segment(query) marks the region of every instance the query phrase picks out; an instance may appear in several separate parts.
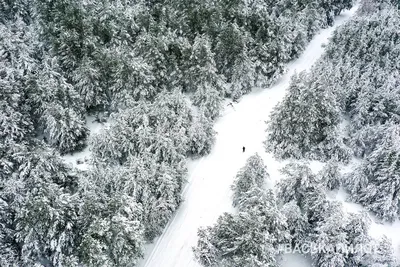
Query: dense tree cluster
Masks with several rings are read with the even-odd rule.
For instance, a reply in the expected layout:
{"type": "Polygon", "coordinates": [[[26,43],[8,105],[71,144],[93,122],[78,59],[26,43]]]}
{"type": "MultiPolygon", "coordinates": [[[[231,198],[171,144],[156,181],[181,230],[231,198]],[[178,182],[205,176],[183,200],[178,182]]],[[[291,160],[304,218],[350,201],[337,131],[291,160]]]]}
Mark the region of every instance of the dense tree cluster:
{"type": "Polygon", "coordinates": [[[360,14],[351,21],[335,32],[324,56],[309,73],[303,73],[293,79],[288,94],[280,105],[275,108],[269,127],[269,134],[266,144],[267,150],[272,151],[280,158],[286,158],[290,157],[299,158],[303,157],[327,160],[331,158],[348,159],[347,151],[343,146],[343,140],[336,137],[340,131],[340,122],[343,115],[348,118],[351,126],[349,140],[345,140],[356,156],[364,156],[371,153],[389,122],[399,123],[399,71],[397,62],[399,57],[399,38],[396,25],[399,21],[399,10],[385,1],[365,1],[360,8],[360,14]],[[379,6],[383,10],[376,12],[379,6]]]}
{"type": "Polygon", "coordinates": [[[398,29],[400,13],[397,1],[371,0],[362,2],[358,16],[335,32],[324,56],[310,72],[294,77],[287,96],[274,110],[268,129],[266,148],[280,158],[299,158],[303,157],[325,161],[332,159],[346,162],[353,155],[364,160],[354,171],[345,178],[345,186],[351,194],[351,198],[360,203],[384,220],[393,221],[400,216],[399,148],[400,136],[398,128],[400,124],[400,69],[398,63],[400,59],[400,37],[398,29]]]}
{"type": "Polygon", "coordinates": [[[194,250],[197,259],[205,266],[244,266],[248,267],[253,266],[278,266],[278,262],[276,256],[280,254],[278,244],[289,241],[289,236],[288,226],[283,215],[279,209],[277,200],[272,190],[265,190],[264,186],[265,180],[268,176],[267,170],[260,156],[256,154],[248,159],[246,166],[241,169],[237,175],[233,188],[234,192],[234,196],[233,203],[238,207],[239,213],[234,215],[226,213],[221,216],[215,226],[199,229],[198,234],[199,238],[198,245],[194,250]]]}
{"type": "Polygon", "coordinates": [[[337,135],[341,112],[340,107],[336,100],[336,96],[332,88],[332,84],[327,88],[327,84],[332,77],[328,69],[325,73],[318,73],[319,77],[316,73],[301,73],[292,77],[291,83],[287,94],[281,103],[276,106],[272,112],[270,121],[268,127],[268,136],[265,145],[268,152],[273,152],[276,157],[281,159],[290,158],[300,159],[304,157],[311,159],[327,160],[333,158],[342,161],[348,161],[350,157],[350,153],[341,140],[337,135]],[[314,77],[318,77],[318,81],[315,81],[314,77]]]}
{"type": "Polygon", "coordinates": [[[378,144],[376,149],[370,154],[366,158],[355,170],[346,177],[346,189],[351,193],[352,199],[366,206],[367,209],[372,211],[379,217],[385,220],[393,221],[400,217],[400,129],[400,125],[395,125],[390,127],[386,128],[387,131],[382,139],[378,144]]]}
{"type": "MultiPolygon", "coordinates": [[[[321,1],[309,0],[251,1],[205,0],[140,1],[120,0],[83,1],[73,0],[0,0],[0,175],[0,266],[133,266],[142,255],[143,243],[159,234],[180,202],[180,195],[186,175],[185,158],[205,155],[210,151],[215,133],[211,125],[219,115],[223,98],[230,97],[236,99],[251,90],[254,85],[268,85],[283,72],[285,63],[298,56],[317,31],[333,22],[333,17],[343,9],[350,7],[352,1],[337,0],[321,1]],[[90,145],[93,156],[92,168],[80,173],[61,162],[60,155],[79,150],[90,145]],[[91,136],[85,119],[87,114],[111,113],[109,127],[95,136],[91,136]]],[[[273,196],[255,190],[253,194],[269,207],[274,207],[276,201],[273,196]]],[[[250,261],[248,266],[257,266],[250,261]]]]}
{"type": "Polygon", "coordinates": [[[257,181],[244,178],[243,173],[247,172],[250,176],[255,173],[262,173],[266,171],[265,166],[252,164],[256,156],[248,160],[247,165],[238,174],[236,184],[240,181],[249,181],[245,193],[242,187],[234,187],[234,195],[240,193],[238,208],[238,214],[223,214],[214,226],[198,229],[198,243],[194,250],[197,259],[204,266],[280,266],[280,254],[287,252],[287,248],[304,254],[312,258],[313,266],[397,266],[392,245],[389,239],[385,237],[381,240],[374,240],[370,238],[368,232],[371,221],[367,213],[345,214],[341,202],[330,200],[326,197],[327,187],[334,176],[338,179],[335,169],[335,163],[330,163],[321,172],[314,174],[307,165],[292,163],[282,169],[285,178],[276,185],[276,197],[272,191],[264,189],[257,181]]]}

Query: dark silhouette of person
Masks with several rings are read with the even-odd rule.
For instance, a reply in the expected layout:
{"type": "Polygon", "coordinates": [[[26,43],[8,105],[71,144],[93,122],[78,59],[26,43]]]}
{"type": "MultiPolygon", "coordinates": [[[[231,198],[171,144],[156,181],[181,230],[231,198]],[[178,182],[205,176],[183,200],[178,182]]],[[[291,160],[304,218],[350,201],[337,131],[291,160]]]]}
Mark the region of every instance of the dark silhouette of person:
{"type": "Polygon", "coordinates": [[[243,152],[245,152],[245,147],[243,145],[243,152]]]}

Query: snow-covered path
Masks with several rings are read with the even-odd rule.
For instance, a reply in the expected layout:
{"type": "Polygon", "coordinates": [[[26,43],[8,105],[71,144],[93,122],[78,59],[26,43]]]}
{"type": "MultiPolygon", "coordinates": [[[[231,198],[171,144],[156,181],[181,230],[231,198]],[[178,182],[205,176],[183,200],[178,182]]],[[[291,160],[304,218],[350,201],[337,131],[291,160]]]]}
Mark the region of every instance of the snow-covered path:
{"type": "Polygon", "coordinates": [[[235,104],[235,110],[230,107],[226,107],[225,113],[216,123],[214,128],[218,133],[214,147],[210,155],[189,164],[189,178],[183,194],[184,201],[160,237],[155,240],[155,244],[147,247],[144,260],[138,265],[142,267],[197,267],[201,266],[193,259],[192,247],[196,245],[197,239],[197,229],[202,226],[212,225],[223,212],[231,211],[231,191],[230,187],[237,172],[244,165],[247,158],[257,152],[264,158],[268,171],[273,179],[277,179],[280,175],[278,170],[283,164],[274,160],[271,155],[265,153],[262,144],[265,138],[265,123],[273,107],[282,99],[289,84],[291,75],[310,68],[322,54],[324,49],[321,45],[327,42],[335,28],[342,24],[354,14],[356,7],[351,10],[343,12],[341,16],[337,17],[335,25],[320,32],[310,43],[300,58],[289,64],[288,71],[273,87],[255,92],[243,97],[239,104],[235,104]],[[242,146],[246,146],[246,152],[242,154],[242,146]]]}

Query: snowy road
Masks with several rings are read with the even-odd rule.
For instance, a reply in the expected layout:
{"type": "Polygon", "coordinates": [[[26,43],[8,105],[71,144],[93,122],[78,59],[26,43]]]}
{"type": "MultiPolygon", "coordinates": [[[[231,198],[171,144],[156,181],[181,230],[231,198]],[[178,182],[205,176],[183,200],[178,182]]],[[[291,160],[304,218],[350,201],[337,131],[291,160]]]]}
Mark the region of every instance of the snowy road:
{"type": "Polygon", "coordinates": [[[289,64],[288,71],[273,87],[255,92],[246,96],[235,106],[235,110],[227,106],[223,115],[216,123],[214,128],[218,133],[215,145],[210,155],[190,164],[189,169],[189,178],[183,194],[184,201],[160,237],[156,240],[154,245],[148,246],[144,259],[138,266],[143,267],[197,267],[201,266],[193,259],[192,247],[196,245],[197,239],[197,229],[201,226],[212,225],[222,213],[231,210],[231,191],[230,187],[237,172],[244,165],[247,158],[257,151],[264,159],[272,179],[277,179],[279,176],[278,169],[283,165],[272,159],[271,155],[265,153],[262,144],[265,138],[265,123],[272,109],[283,97],[290,81],[290,76],[296,72],[308,69],[313,65],[323,52],[322,44],[326,43],[336,27],[342,24],[354,14],[356,7],[351,10],[345,12],[337,18],[334,26],[320,32],[310,43],[300,58],[289,64]],[[242,146],[246,146],[246,152],[242,154],[242,146]]]}

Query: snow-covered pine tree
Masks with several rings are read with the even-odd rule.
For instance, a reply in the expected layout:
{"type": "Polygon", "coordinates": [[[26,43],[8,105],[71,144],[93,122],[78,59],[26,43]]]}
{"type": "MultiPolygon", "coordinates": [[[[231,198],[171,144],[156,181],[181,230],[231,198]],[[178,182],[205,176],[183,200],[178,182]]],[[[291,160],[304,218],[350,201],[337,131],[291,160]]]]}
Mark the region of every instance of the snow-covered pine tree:
{"type": "Polygon", "coordinates": [[[43,131],[47,143],[56,148],[62,153],[70,152],[83,147],[86,138],[88,134],[83,114],[84,110],[83,104],[78,94],[73,87],[62,75],[55,58],[45,60],[41,69],[28,89],[28,100],[32,108],[33,116],[34,120],[37,125],[38,130],[43,131]]]}
{"type": "Polygon", "coordinates": [[[221,25],[221,30],[215,41],[216,45],[214,51],[215,55],[215,60],[218,72],[224,75],[229,83],[232,79],[232,75],[236,60],[242,53],[246,51],[246,35],[243,28],[241,28],[235,23],[225,23],[221,25]]]}
{"type": "Polygon", "coordinates": [[[172,92],[158,95],[153,105],[153,109],[151,113],[151,120],[154,124],[154,133],[152,137],[152,143],[149,148],[149,150],[159,161],[171,164],[175,164],[184,161],[186,153],[188,149],[189,139],[187,133],[192,121],[192,112],[189,107],[184,95],[178,91],[174,91],[172,92]]]}
{"type": "Polygon", "coordinates": [[[151,137],[154,131],[151,124],[152,122],[149,115],[152,109],[150,105],[143,101],[139,101],[135,107],[111,115],[111,120],[110,127],[104,129],[99,133],[93,136],[90,140],[90,144],[94,159],[111,163],[123,164],[127,159],[129,155],[136,155],[147,148],[151,142],[151,137]]]}
{"type": "Polygon", "coordinates": [[[249,93],[253,89],[256,84],[257,80],[256,64],[251,58],[246,47],[246,50],[239,54],[234,63],[232,77],[230,86],[229,91],[229,95],[233,100],[237,100],[243,95],[249,93]]]}
{"type": "Polygon", "coordinates": [[[353,214],[349,214],[347,224],[344,230],[346,233],[348,244],[349,249],[347,257],[347,264],[351,266],[366,266],[372,255],[369,254],[370,250],[372,253],[373,244],[372,240],[368,233],[371,222],[368,213],[357,213],[353,214]]]}
{"type": "Polygon", "coordinates": [[[189,52],[185,51],[190,49],[190,44],[184,39],[179,38],[174,31],[165,27],[164,23],[155,23],[150,25],[148,30],[142,31],[137,37],[134,48],[134,54],[139,57],[143,58],[145,63],[150,66],[153,80],[152,85],[157,92],[164,90],[171,90],[182,85],[182,81],[183,75],[180,69],[180,58],[187,58],[186,54],[189,52]]]}
{"type": "Polygon", "coordinates": [[[281,38],[278,34],[279,30],[279,20],[276,14],[272,13],[265,16],[261,21],[260,25],[257,30],[254,37],[255,41],[254,47],[251,51],[251,55],[257,59],[256,72],[257,70],[258,77],[265,79],[264,85],[268,86],[273,83],[278,76],[282,73],[284,65],[283,60],[287,58],[282,52],[283,47],[280,47],[280,45],[288,46],[285,42],[283,42],[281,38]]]}
{"type": "MultiPolygon", "coordinates": [[[[0,142],[4,145],[10,141],[14,141],[19,142],[27,139],[32,136],[34,128],[31,117],[31,108],[29,104],[26,100],[26,89],[29,81],[28,76],[36,69],[38,62],[33,58],[35,42],[35,35],[32,27],[25,24],[18,16],[14,21],[9,21],[0,24],[0,30],[2,34],[0,41],[0,88],[1,86],[0,95],[0,142]]],[[[19,3],[15,3],[15,8],[18,8],[19,3]]],[[[3,3],[7,5],[12,3],[3,3]]],[[[10,9],[14,6],[8,6],[10,9]]],[[[4,152],[8,152],[7,148],[4,152]]]]}
{"type": "Polygon", "coordinates": [[[391,239],[390,240],[387,236],[383,236],[376,245],[376,249],[374,252],[371,263],[369,263],[369,266],[374,267],[394,266],[398,266],[398,262],[394,254],[394,251],[391,239]]]}
{"type": "Polygon", "coordinates": [[[293,247],[299,246],[299,247],[307,241],[310,230],[310,226],[308,222],[308,219],[305,213],[304,214],[298,205],[297,205],[295,201],[290,201],[282,206],[282,213],[286,220],[287,225],[290,236],[291,243],[293,247]]]}
{"type": "Polygon", "coordinates": [[[300,75],[296,75],[292,76],[290,86],[287,94],[282,102],[278,104],[278,106],[274,108],[271,114],[271,118],[267,130],[268,133],[265,145],[267,152],[273,152],[276,157],[281,158],[288,158],[290,157],[299,158],[303,155],[301,148],[298,147],[297,140],[304,140],[304,132],[295,130],[301,128],[301,121],[297,121],[304,117],[308,117],[304,113],[306,103],[300,102],[301,92],[307,90],[302,82],[306,74],[301,72],[300,75]],[[299,114],[304,114],[300,116],[299,114]]]}
{"type": "Polygon", "coordinates": [[[248,266],[279,266],[276,259],[277,251],[271,243],[275,240],[268,232],[262,230],[260,223],[257,219],[252,218],[250,214],[241,212],[237,215],[233,215],[226,213],[219,218],[215,226],[206,228],[200,228],[198,234],[199,236],[198,245],[194,250],[195,256],[203,266],[230,266],[235,267],[248,266]],[[250,265],[248,264],[257,262],[257,265],[250,265]]]}
{"type": "MultiPolygon", "coordinates": [[[[140,200],[144,209],[143,217],[144,215],[145,235],[146,239],[151,240],[160,234],[171,218],[181,201],[181,193],[184,177],[187,171],[184,165],[182,164],[175,166],[171,166],[164,164],[157,164],[153,176],[150,176],[148,181],[145,181],[147,186],[146,190],[143,190],[140,200]]],[[[136,170],[136,175],[139,176],[138,170],[136,170]]]]}
{"type": "Polygon", "coordinates": [[[223,96],[222,77],[217,74],[217,69],[214,60],[214,55],[211,51],[211,44],[207,37],[203,36],[197,36],[192,47],[192,52],[189,60],[190,64],[185,72],[185,76],[187,77],[187,89],[189,92],[193,92],[192,98],[193,104],[203,109],[206,116],[207,117],[213,120],[218,117],[221,108],[222,96],[223,96]]]}
{"type": "Polygon", "coordinates": [[[114,121],[111,126],[92,139],[93,148],[93,152],[99,159],[110,162],[124,163],[129,155],[139,155],[145,152],[151,152],[160,162],[164,161],[170,163],[183,161],[188,150],[189,140],[188,134],[189,128],[192,122],[192,115],[184,96],[179,92],[174,92],[168,93],[166,92],[157,96],[154,103],[150,103],[146,101],[138,101],[130,108],[122,111],[113,115],[114,121]]]}
{"type": "Polygon", "coordinates": [[[52,56],[56,57],[58,62],[65,73],[69,73],[75,69],[77,65],[79,65],[86,52],[86,49],[92,49],[87,47],[86,38],[89,38],[93,35],[89,32],[93,29],[86,22],[85,16],[86,14],[83,3],[74,0],[70,1],[60,0],[56,0],[51,2],[43,1],[35,1],[35,21],[40,33],[40,37],[46,45],[44,49],[48,49],[47,53],[52,56]]]}
{"type": "Polygon", "coordinates": [[[271,244],[277,249],[279,244],[290,242],[290,237],[286,220],[281,211],[274,193],[272,190],[268,190],[254,186],[249,191],[245,192],[239,200],[238,208],[242,213],[247,213],[249,218],[255,218],[260,224],[260,230],[266,231],[269,233],[271,240],[271,244]]]}
{"type": "Polygon", "coordinates": [[[262,189],[265,187],[265,183],[269,176],[267,169],[261,157],[256,153],[256,154],[248,158],[245,166],[240,169],[235,178],[234,182],[232,186],[233,194],[233,205],[237,206],[246,192],[253,189],[253,187],[262,189]]]}
{"type": "Polygon", "coordinates": [[[390,120],[400,122],[400,110],[399,106],[400,102],[400,95],[399,82],[400,72],[391,72],[388,77],[383,69],[372,69],[361,77],[365,79],[373,79],[366,82],[365,86],[361,90],[358,95],[357,102],[353,104],[353,109],[350,114],[353,126],[359,129],[366,125],[384,124],[390,120]]]}
{"type": "Polygon", "coordinates": [[[99,189],[101,194],[105,194],[111,197],[117,194],[122,193],[134,199],[137,204],[141,206],[140,211],[140,220],[144,226],[143,237],[150,241],[160,233],[181,201],[180,195],[184,178],[187,171],[184,162],[176,163],[172,165],[165,162],[158,162],[151,152],[146,152],[136,156],[131,156],[127,158],[123,165],[110,166],[99,163],[97,168],[90,174],[89,182],[101,185],[99,189]]]}
{"type": "Polygon", "coordinates": [[[110,84],[110,88],[108,88],[111,99],[111,109],[116,110],[125,109],[135,105],[136,102],[143,99],[153,101],[160,91],[153,86],[155,79],[153,75],[151,65],[147,64],[143,58],[135,56],[131,47],[123,47],[119,46],[107,52],[110,58],[109,67],[111,78],[108,82],[110,84]]]}
{"type": "Polygon", "coordinates": [[[390,123],[380,125],[367,125],[352,133],[351,134],[351,138],[349,141],[349,145],[353,150],[355,156],[362,158],[366,157],[372,153],[377,147],[377,146],[385,136],[385,132],[387,132],[390,127],[390,123]]]}
{"type": "Polygon", "coordinates": [[[322,185],[317,185],[314,189],[310,188],[306,191],[302,200],[300,206],[307,217],[308,222],[311,224],[311,227],[316,227],[316,224],[320,222],[324,218],[326,213],[328,213],[331,205],[330,201],[326,197],[326,192],[322,185]]]}
{"type": "Polygon", "coordinates": [[[306,31],[306,35],[307,41],[310,41],[315,34],[322,28],[324,28],[328,25],[324,16],[326,14],[322,14],[321,9],[318,8],[318,3],[314,1],[307,1],[303,4],[300,0],[298,5],[303,6],[304,6],[304,8],[299,14],[299,18],[301,22],[301,24],[305,26],[306,31]]]}
{"type": "MultiPolygon", "coordinates": [[[[134,266],[139,258],[143,257],[143,246],[144,240],[143,236],[144,228],[140,220],[142,215],[141,205],[135,202],[135,198],[120,192],[108,195],[103,189],[101,183],[97,185],[89,184],[82,193],[82,203],[80,211],[81,215],[80,221],[81,225],[79,243],[75,244],[80,262],[89,266],[134,266]]],[[[109,182],[108,177],[103,177],[103,182],[109,182]]]]}
{"type": "Polygon", "coordinates": [[[327,162],[325,166],[323,168],[317,175],[320,180],[321,178],[321,182],[325,185],[328,190],[333,190],[338,189],[341,185],[341,180],[342,180],[338,162],[337,162],[333,160],[327,162]]]}
{"type": "Polygon", "coordinates": [[[284,203],[288,203],[294,201],[302,208],[303,208],[301,204],[304,200],[306,194],[310,191],[314,191],[319,185],[317,178],[312,172],[310,168],[307,165],[294,163],[290,163],[284,167],[281,171],[285,178],[279,181],[277,185],[277,194],[278,198],[284,203]]]}
{"type": "Polygon", "coordinates": [[[10,1],[1,1],[0,4],[0,12],[1,16],[0,21],[3,23],[14,20],[18,18],[21,18],[24,22],[29,23],[32,19],[32,9],[33,3],[32,5],[31,1],[25,0],[14,0],[10,1]]]}
{"type": "Polygon", "coordinates": [[[293,28],[291,37],[292,43],[289,54],[289,59],[293,59],[298,57],[304,50],[306,46],[307,42],[307,29],[304,23],[296,23],[296,20],[299,18],[296,16],[290,20],[293,28]]]}
{"type": "Polygon", "coordinates": [[[188,131],[189,140],[188,149],[188,154],[195,157],[198,156],[203,156],[207,154],[211,151],[212,145],[214,144],[216,132],[213,128],[212,121],[205,116],[203,111],[200,109],[197,114],[193,119],[193,121],[188,131]]]}
{"type": "Polygon", "coordinates": [[[330,88],[324,88],[324,79],[320,78],[316,81],[312,80],[309,74],[301,73],[292,78],[288,93],[280,104],[273,110],[267,131],[268,135],[265,143],[266,151],[274,153],[277,158],[300,158],[304,157],[326,161],[333,157],[345,161],[349,158],[344,151],[338,137],[330,136],[336,132],[336,128],[339,122],[340,112],[334,93],[330,88]]]}
{"type": "Polygon", "coordinates": [[[285,216],[281,212],[274,194],[271,190],[265,190],[254,185],[240,197],[238,205],[239,207],[239,213],[233,215],[226,213],[220,217],[214,226],[200,229],[198,233],[199,238],[197,246],[194,250],[196,258],[205,266],[279,266],[277,259],[279,255],[279,244],[287,243],[291,241],[291,237],[285,216]]]}
{"type": "Polygon", "coordinates": [[[90,57],[85,57],[77,68],[71,75],[74,86],[87,109],[97,108],[102,106],[104,107],[107,103],[107,94],[106,89],[102,87],[101,82],[101,73],[96,65],[95,61],[89,58],[90,57]]]}
{"type": "Polygon", "coordinates": [[[400,212],[399,208],[400,198],[400,168],[400,126],[394,125],[389,128],[384,137],[373,152],[352,172],[346,187],[350,191],[352,199],[366,206],[367,209],[373,212],[380,218],[388,221],[392,221],[399,217],[400,212]]]}
{"type": "MultiPolygon", "coordinates": [[[[91,222],[89,227],[82,237],[82,242],[79,247],[80,259],[81,261],[89,266],[134,266],[143,255],[142,248],[144,243],[141,235],[143,230],[139,221],[130,219],[127,215],[118,213],[108,218],[103,215],[102,217],[91,222]]],[[[127,208],[125,208],[124,213],[126,213],[127,208]]]]}
{"type": "Polygon", "coordinates": [[[38,145],[36,148],[32,147],[30,152],[26,151],[15,163],[18,167],[12,175],[2,186],[0,197],[7,205],[9,216],[1,218],[6,221],[6,236],[4,240],[7,244],[5,253],[14,247],[13,252],[15,263],[11,262],[8,264],[34,265],[44,261],[55,266],[60,265],[76,266],[78,262],[75,245],[78,229],[77,225],[79,201],[75,192],[78,178],[57,156],[52,150],[40,149],[38,145]]]}
{"type": "MultiPolygon", "coordinates": [[[[24,103],[24,99],[20,92],[11,88],[4,86],[0,93],[0,111],[1,109],[0,118],[0,136],[1,140],[0,142],[5,144],[10,142],[17,141],[21,141],[25,139],[31,135],[33,131],[33,125],[29,115],[24,109],[28,108],[24,103]]],[[[9,81],[5,81],[0,78],[0,83],[5,85],[9,81]]]]}
{"type": "Polygon", "coordinates": [[[351,133],[351,143],[352,147],[358,156],[366,156],[374,150],[376,145],[382,137],[384,129],[389,126],[385,125],[389,122],[400,123],[400,111],[399,107],[400,103],[400,94],[398,82],[399,72],[392,71],[388,78],[385,74],[387,70],[381,69],[370,70],[361,77],[367,80],[361,89],[355,102],[352,106],[353,109],[350,112],[352,128],[351,133]],[[384,80],[380,77],[387,77],[384,80]]]}
{"type": "Polygon", "coordinates": [[[321,221],[317,222],[312,234],[311,235],[311,241],[319,248],[323,249],[312,255],[312,256],[315,261],[316,266],[327,267],[335,266],[340,267],[348,266],[346,262],[348,243],[345,228],[346,227],[343,210],[339,202],[329,203],[329,207],[322,215],[321,221]]]}
{"type": "Polygon", "coordinates": [[[45,139],[49,145],[56,147],[62,154],[81,149],[86,145],[86,139],[89,132],[81,115],[76,113],[73,109],[65,108],[56,104],[48,105],[41,117],[40,120],[44,128],[44,133],[45,139]]]}
{"type": "Polygon", "coordinates": [[[193,96],[192,101],[193,99],[193,103],[203,109],[206,117],[212,119],[210,120],[215,120],[220,115],[222,98],[221,93],[218,91],[213,87],[208,84],[204,84],[206,85],[199,87],[199,88],[193,96]]]}

